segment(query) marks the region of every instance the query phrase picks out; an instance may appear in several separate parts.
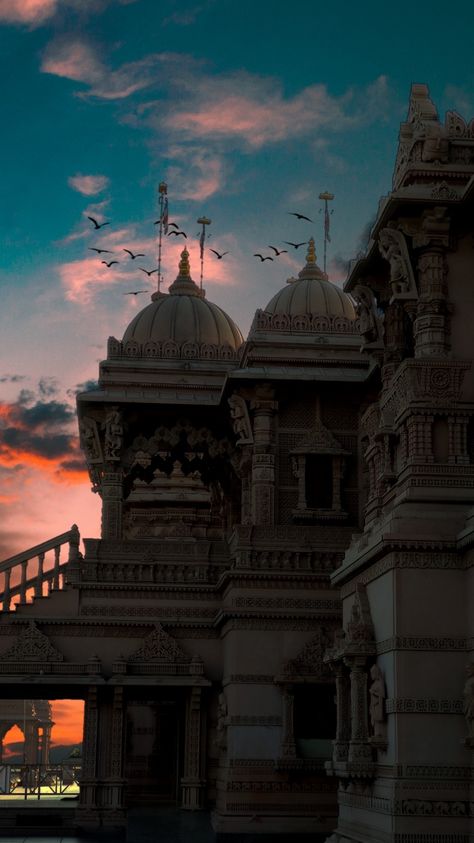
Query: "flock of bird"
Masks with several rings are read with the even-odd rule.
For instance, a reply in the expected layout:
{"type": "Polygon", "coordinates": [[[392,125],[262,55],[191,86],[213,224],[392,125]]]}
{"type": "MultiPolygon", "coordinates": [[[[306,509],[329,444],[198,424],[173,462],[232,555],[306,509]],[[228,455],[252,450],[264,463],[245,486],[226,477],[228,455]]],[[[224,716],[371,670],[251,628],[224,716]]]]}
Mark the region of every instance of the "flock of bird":
{"type": "MultiPolygon", "coordinates": [[[[288,253],[287,249],[280,249],[270,244],[268,248],[274,251],[274,256],[258,253],[254,253],[253,256],[259,258],[262,263],[266,261],[271,261],[283,254],[288,253]]],[[[187,234],[179,228],[177,224],[173,222],[168,222],[167,227],[172,230],[167,231],[167,236],[182,236],[187,240],[187,234]]],[[[94,230],[97,231],[110,224],[110,221],[99,223],[94,217],[88,216],[89,221],[93,224],[94,230]]],[[[131,250],[123,247],[122,251],[128,254],[130,260],[135,260],[141,257],[146,257],[145,253],[135,253],[131,250]]],[[[98,256],[105,254],[115,254],[111,250],[94,247],[89,247],[89,250],[96,252],[98,256]]],[[[296,243],[289,241],[283,241],[285,245],[289,245],[296,250],[302,246],[307,244],[308,240],[296,243]]],[[[314,222],[309,217],[297,212],[286,212],[300,220],[314,222]]],[[[222,260],[224,256],[231,253],[227,251],[221,253],[214,249],[210,248],[209,251],[213,253],[218,260],[222,260]]],[[[158,268],[150,270],[140,266],[138,269],[146,274],[150,278],[154,273],[158,273],[158,268]]],[[[117,260],[100,260],[108,269],[114,265],[121,263],[117,260]]],[[[148,292],[149,288],[144,290],[138,290],[128,291],[122,294],[138,296],[138,294],[148,292]]],[[[154,225],[160,224],[161,219],[154,221],[154,225]]]]}

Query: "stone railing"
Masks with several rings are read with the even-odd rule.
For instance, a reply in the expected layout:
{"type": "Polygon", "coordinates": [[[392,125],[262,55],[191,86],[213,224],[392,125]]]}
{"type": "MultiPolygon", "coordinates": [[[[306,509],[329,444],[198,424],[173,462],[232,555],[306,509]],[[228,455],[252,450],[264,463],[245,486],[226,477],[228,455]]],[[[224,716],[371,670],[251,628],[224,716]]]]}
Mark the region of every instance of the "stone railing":
{"type": "Polygon", "coordinates": [[[323,314],[315,314],[311,315],[305,314],[291,316],[287,314],[272,313],[257,309],[251,328],[250,334],[256,331],[263,330],[294,332],[308,332],[322,334],[329,333],[346,334],[359,336],[359,321],[343,316],[335,316],[323,314]]]}
{"type": "Polygon", "coordinates": [[[73,525],[69,531],[54,537],[23,552],[7,559],[0,563],[0,578],[3,574],[3,583],[0,579],[0,604],[3,611],[10,611],[11,604],[26,603],[28,599],[48,596],[53,589],[58,590],[63,588],[66,580],[66,569],[80,558],[79,546],[80,536],[77,526],[73,525]],[[70,545],[67,559],[61,559],[61,551],[64,545],[70,545]]]}

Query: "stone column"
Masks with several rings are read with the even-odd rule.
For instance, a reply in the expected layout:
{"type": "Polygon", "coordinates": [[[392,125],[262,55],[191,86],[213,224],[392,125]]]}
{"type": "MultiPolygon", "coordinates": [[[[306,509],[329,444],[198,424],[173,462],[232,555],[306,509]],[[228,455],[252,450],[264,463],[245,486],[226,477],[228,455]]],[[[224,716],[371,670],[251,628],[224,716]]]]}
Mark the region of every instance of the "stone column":
{"type": "Polygon", "coordinates": [[[80,786],[79,804],[78,811],[81,823],[91,827],[100,825],[98,798],[97,763],[98,730],[99,716],[96,686],[90,686],[85,702],[84,715],[83,744],[83,759],[80,786]]]}
{"type": "Polygon", "coordinates": [[[108,732],[110,740],[106,771],[107,773],[102,786],[102,795],[101,802],[107,807],[109,823],[123,819],[123,793],[125,782],[123,774],[124,726],[124,709],[123,686],[116,686],[113,690],[112,709],[108,708],[109,718],[109,728],[108,732]]]}
{"type": "Polygon", "coordinates": [[[348,757],[349,763],[360,764],[372,761],[372,752],[369,742],[368,719],[368,699],[367,684],[366,661],[364,657],[354,657],[349,660],[350,670],[351,719],[351,734],[348,757]]]}
{"type": "Polygon", "coordinates": [[[339,662],[334,667],[336,682],[336,703],[337,713],[336,738],[333,744],[333,762],[336,764],[348,761],[349,746],[349,742],[351,735],[351,697],[349,676],[343,663],[339,662]]]}
{"type": "Polygon", "coordinates": [[[107,467],[104,473],[102,485],[102,539],[121,539],[122,535],[123,481],[122,471],[111,467],[107,467]]]}
{"type": "Polygon", "coordinates": [[[418,285],[419,297],[414,327],[415,337],[415,357],[446,357],[449,351],[449,315],[446,252],[450,244],[450,220],[446,213],[446,208],[439,207],[423,211],[420,228],[413,240],[414,247],[420,249],[418,263],[418,285]]]}
{"type": "Polygon", "coordinates": [[[275,464],[273,418],[277,405],[275,401],[256,399],[251,405],[254,412],[254,451],[252,461],[252,493],[251,497],[252,523],[259,526],[268,525],[273,525],[275,520],[275,464]]]}
{"type": "Polygon", "coordinates": [[[283,691],[283,700],[284,704],[283,713],[283,729],[282,756],[285,758],[296,758],[296,745],[294,733],[294,688],[291,686],[286,686],[283,691]]]}
{"type": "Polygon", "coordinates": [[[26,764],[37,764],[39,761],[39,727],[34,721],[28,721],[25,726],[24,756],[26,764]]]}
{"type": "Polygon", "coordinates": [[[186,708],[184,765],[184,775],[181,780],[182,790],[182,808],[195,810],[203,808],[205,785],[205,779],[202,775],[204,760],[202,756],[203,749],[202,730],[202,721],[203,717],[201,703],[202,691],[200,687],[192,687],[189,692],[186,708]]]}

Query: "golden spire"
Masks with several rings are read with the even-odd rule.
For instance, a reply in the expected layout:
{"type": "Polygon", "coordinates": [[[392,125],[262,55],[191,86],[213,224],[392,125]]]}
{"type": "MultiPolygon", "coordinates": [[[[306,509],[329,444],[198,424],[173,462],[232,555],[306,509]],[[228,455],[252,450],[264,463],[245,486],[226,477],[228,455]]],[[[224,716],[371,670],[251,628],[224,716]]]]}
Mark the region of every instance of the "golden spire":
{"type": "Polygon", "coordinates": [[[181,258],[179,264],[179,276],[182,277],[190,278],[190,271],[189,254],[186,248],[181,252],[181,258]]]}
{"type": "Polygon", "coordinates": [[[310,265],[316,265],[317,258],[315,248],[315,241],[313,237],[311,237],[308,242],[308,249],[306,257],[306,263],[310,265]]]}
{"type": "Polygon", "coordinates": [[[190,271],[189,253],[185,247],[180,256],[178,276],[169,288],[169,293],[173,295],[181,295],[204,296],[204,291],[201,292],[191,276],[190,271]]]}

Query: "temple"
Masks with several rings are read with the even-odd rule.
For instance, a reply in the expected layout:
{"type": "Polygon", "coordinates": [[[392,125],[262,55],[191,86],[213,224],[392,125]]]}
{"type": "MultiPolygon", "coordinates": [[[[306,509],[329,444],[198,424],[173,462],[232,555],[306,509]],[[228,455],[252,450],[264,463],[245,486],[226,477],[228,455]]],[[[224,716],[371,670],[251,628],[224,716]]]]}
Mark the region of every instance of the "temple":
{"type": "Polygon", "coordinates": [[[381,201],[366,251],[353,262],[343,291],[320,269],[313,239],[309,241],[305,263],[255,315],[246,340],[233,320],[195,284],[186,248],[168,293],[155,293],[118,339],[109,337],[107,357],[100,365],[98,388],[78,395],[79,436],[94,490],[102,500],[102,537],[84,539],[82,552],[77,527],[3,564],[0,664],[2,697],[18,700],[26,674],[37,698],[85,700],[82,779],[74,821],[78,829],[123,828],[130,807],[168,804],[187,810],[210,810],[217,839],[310,835],[314,843],[468,843],[474,833],[472,770],[474,743],[474,618],[471,611],[474,516],[473,230],[474,208],[474,125],[451,111],[442,123],[425,85],[412,85],[407,121],[401,127],[392,189],[381,201]],[[43,564],[47,552],[55,555],[50,568],[43,564]]]}

